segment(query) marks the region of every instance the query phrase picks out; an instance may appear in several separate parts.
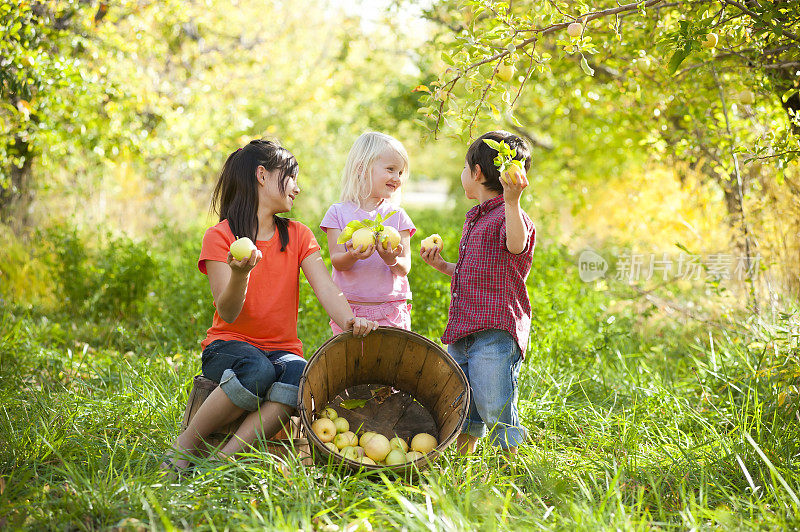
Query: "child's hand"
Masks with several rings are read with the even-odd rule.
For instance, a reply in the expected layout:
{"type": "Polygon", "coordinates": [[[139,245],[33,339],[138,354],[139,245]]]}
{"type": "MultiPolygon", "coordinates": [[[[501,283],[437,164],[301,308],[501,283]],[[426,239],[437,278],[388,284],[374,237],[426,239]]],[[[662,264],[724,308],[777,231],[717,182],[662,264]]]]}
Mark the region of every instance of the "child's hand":
{"type": "Polygon", "coordinates": [[[233,272],[245,275],[250,273],[262,258],[262,252],[259,250],[253,250],[250,256],[239,260],[234,259],[232,254],[229,251],[227,257],[227,262],[233,272]]]}
{"type": "Polygon", "coordinates": [[[447,263],[441,256],[439,246],[433,246],[431,247],[420,250],[420,255],[424,262],[436,269],[442,272],[447,263]]]}
{"type": "Polygon", "coordinates": [[[513,166],[512,166],[501,175],[500,180],[503,190],[504,200],[513,202],[518,201],[523,191],[529,184],[525,172],[513,166]]]}
{"type": "Polygon", "coordinates": [[[387,265],[392,265],[397,263],[397,259],[402,253],[404,249],[402,244],[398,244],[394,249],[384,249],[383,245],[378,245],[376,249],[377,249],[379,255],[387,265]]]}
{"type": "Polygon", "coordinates": [[[346,323],[345,330],[352,330],[354,336],[361,337],[365,336],[370,332],[378,328],[379,326],[378,322],[369,320],[361,317],[355,317],[349,319],[346,323]]]}
{"type": "Polygon", "coordinates": [[[360,245],[354,249],[352,241],[348,241],[345,245],[348,254],[352,257],[359,260],[363,260],[369,258],[375,250],[375,245],[371,244],[364,248],[360,245]]]}

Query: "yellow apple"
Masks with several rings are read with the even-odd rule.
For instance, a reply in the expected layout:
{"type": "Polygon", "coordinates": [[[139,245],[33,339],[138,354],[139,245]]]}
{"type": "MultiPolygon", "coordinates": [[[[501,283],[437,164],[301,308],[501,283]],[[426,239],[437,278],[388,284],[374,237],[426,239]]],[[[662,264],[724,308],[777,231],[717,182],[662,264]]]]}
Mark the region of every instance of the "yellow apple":
{"type": "Polygon", "coordinates": [[[338,417],[333,420],[335,426],[338,433],[348,432],[350,427],[348,420],[342,417],[338,417]]]}
{"type": "Polygon", "coordinates": [[[337,419],[338,418],[338,414],[336,410],[332,407],[328,407],[320,413],[320,417],[329,418],[327,419],[333,420],[332,421],[337,419]]]}
{"type": "Polygon", "coordinates": [[[377,465],[376,462],[367,456],[363,456],[358,460],[361,464],[368,465],[377,465]]]}
{"type": "Polygon", "coordinates": [[[395,436],[390,442],[392,449],[398,449],[404,452],[404,453],[408,451],[408,445],[406,441],[399,436],[395,436]]]}
{"type": "Polygon", "coordinates": [[[327,448],[331,451],[335,453],[338,453],[339,451],[338,447],[332,442],[325,442],[324,445],[327,448]]]}
{"type": "Polygon", "coordinates": [[[500,65],[497,71],[497,77],[502,81],[507,82],[511,80],[514,74],[515,70],[515,66],[505,63],[500,65]]]}
{"type": "Polygon", "coordinates": [[[432,435],[425,433],[420,433],[415,435],[410,444],[412,451],[417,451],[426,454],[434,449],[438,444],[437,440],[432,435]]]}
{"type": "Polygon", "coordinates": [[[443,241],[439,234],[433,234],[422,240],[421,245],[421,249],[424,250],[431,248],[436,247],[441,251],[443,248],[443,241]]]}
{"type": "Polygon", "coordinates": [[[521,183],[522,179],[522,171],[515,165],[511,165],[505,170],[501,176],[501,180],[507,182],[505,183],[514,184],[521,183]]]}
{"type": "Polygon", "coordinates": [[[353,248],[358,248],[360,245],[362,251],[371,245],[375,243],[375,235],[372,229],[368,228],[361,228],[354,232],[351,239],[353,248]]]}
{"type": "Polygon", "coordinates": [[[346,447],[351,447],[356,446],[358,442],[355,434],[349,431],[348,431],[337,434],[334,438],[333,442],[340,450],[346,447]]]}
{"type": "Polygon", "coordinates": [[[319,438],[324,443],[332,441],[337,433],[334,422],[326,418],[319,418],[312,423],[311,429],[319,438]]]}
{"type": "Polygon", "coordinates": [[[702,43],[703,47],[708,49],[712,49],[716,47],[718,43],[718,37],[716,33],[711,32],[707,35],[705,39],[702,43]]]}
{"type": "Polygon", "coordinates": [[[233,242],[230,247],[230,252],[237,261],[250,257],[252,252],[257,249],[253,242],[247,237],[242,237],[233,242]]]}
{"type": "Polygon", "coordinates": [[[381,434],[375,434],[364,446],[365,455],[377,462],[384,460],[391,450],[391,446],[388,438],[387,438],[381,434]]]}
{"type": "Polygon", "coordinates": [[[413,462],[425,456],[423,453],[416,451],[409,451],[406,455],[406,461],[409,462],[413,462]]]}
{"type": "Polygon", "coordinates": [[[581,23],[577,22],[572,22],[567,27],[567,32],[570,37],[574,39],[580,37],[583,31],[583,27],[581,23]]]}
{"type": "Polygon", "coordinates": [[[641,73],[646,73],[650,71],[652,66],[652,59],[648,56],[644,56],[636,59],[636,66],[641,73]]]}
{"type": "Polygon", "coordinates": [[[364,447],[369,440],[376,435],[376,433],[371,431],[366,431],[368,432],[363,433],[360,438],[359,443],[361,447],[364,447]]]}
{"type": "Polygon", "coordinates": [[[406,453],[400,449],[394,448],[388,454],[385,458],[385,463],[388,465],[397,465],[406,463],[406,453]]]}
{"type": "Polygon", "coordinates": [[[384,226],[384,230],[378,235],[378,240],[381,244],[384,250],[390,249],[393,250],[399,245],[401,239],[401,235],[394,227],[388,226],[384,226]]]}
{"type": "Polygon", "coordinates": [[[755,99],[755,94],[750,90],[745,90],[741,92],[738,95],[740,102],[746,105],[750,105],[754,103],[755,99]]]}
{"type": "Polygon", "coordinates": [[[354,446],[348,446],[343,448],[340,452],[343,457],[355,461],[359,461],[360,456],[358,452],[354,446]]]}

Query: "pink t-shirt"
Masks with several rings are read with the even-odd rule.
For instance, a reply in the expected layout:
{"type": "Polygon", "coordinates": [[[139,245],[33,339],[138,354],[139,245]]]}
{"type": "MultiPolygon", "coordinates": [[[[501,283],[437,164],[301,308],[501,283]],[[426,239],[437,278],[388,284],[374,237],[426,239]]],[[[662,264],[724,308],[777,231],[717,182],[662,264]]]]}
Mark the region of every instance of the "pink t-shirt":
{"type": "MultiPolygon", "coordinates": [[[[376,251],[367,260],[358,260],[350,270],[342,272],[333,267],[333,279],[343,292],[347,299],[356,302],[381,302],[411,299],[411,291],[407,276],[398,276],[393,273],[376,251]]],[[[332,229],[344,230],[348,222],[367,218],[375,219],[378,214],[385,216],[394,210],[398,212],[385,221],[384,225],[392,226],[400,232],[408,230],[412,236],[417,231],[412,221],[402,208],[385,202],[381,203],[375,210],[367,211],[350,202],[332,204],[319,224],[323,230],[332,229]]]]}

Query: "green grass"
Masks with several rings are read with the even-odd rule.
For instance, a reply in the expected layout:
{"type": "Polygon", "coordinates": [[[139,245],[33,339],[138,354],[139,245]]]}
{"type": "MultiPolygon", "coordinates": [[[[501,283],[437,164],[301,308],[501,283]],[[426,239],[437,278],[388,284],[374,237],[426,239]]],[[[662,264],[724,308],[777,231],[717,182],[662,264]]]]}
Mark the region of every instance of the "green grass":
{"type": "MultiPolygon", "coordinates": [[[[199,463],[194,476],[176,484],[165,482],[156,469],[161,456],[177,433],[192,378],[199,368],[198,344],[211,318],[206,278],[195,271],[201,230],[163,234],[151,251],[156,270],[141,273],[149,288],[143,293],[115,289],[117,266],[63,269],[61,284],[82,282],[75,272],[93,276],[85,286],[103,286],[106,294],[140,294],[126,302],[124,314],[109,300],[87,319],[78,314],[79,301],[45,307],[5,301],[0,316],[0,529],[234,529],[373,530],[618,529],[775,529],[800,527],[800,433],[797,414],[797,348],[780,335],[781,325],[746,326],[746,314],[726,323],[730,330],[670,318],[654,309],[578,280],[574,259],[563,248],[539,245],[528,285],[534,310],[534,335],[520,378],[520,409],[532,438],[511,464],[493,449],[480,445],[475,456],[462,458],[449,451],[413,484],[389,474],[377,477],[346,473],[335,467],[303,466],[295,458],[281,459],[256,450],[233,464],[199,463]],[[167,243],[186,242],[178,254],[167,253],[167,243]]],[[[416,330],[436,340],[445,325],[449,293],[447,279],[415,259],[411,279],[415,296],[412,317],[416,330]]],[[[307,285],[301,291],[300,333],[309,355],[330,335],[327,320],[307,285]]],[[[446,240],[445,256],[457,247],[463,213],[411,213],[423,236],[438,231],[446,240]]],[[[112,248],[130,254],[136,243],[116,243],[112,248]]],[[[715,303],[702,293],[699,300],[711,307],[715,303]]],[[[127,272],[126,283],[138,274],[127,272]]]]}

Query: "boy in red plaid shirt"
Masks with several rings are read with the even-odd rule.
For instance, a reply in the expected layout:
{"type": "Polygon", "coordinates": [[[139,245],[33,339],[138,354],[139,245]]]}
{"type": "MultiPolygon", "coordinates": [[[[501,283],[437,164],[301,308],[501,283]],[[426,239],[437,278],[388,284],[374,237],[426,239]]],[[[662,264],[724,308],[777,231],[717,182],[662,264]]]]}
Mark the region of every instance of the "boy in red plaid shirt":
{"type": "Polygon", "coordinates": [[[423,261],[451,278],[451,301],[447,326],[441,340],[448,345],[448,351],[464,370],[470,384],[471,398],[469,414],[456,444],[462,454],[472,453],[479,438],[489,433],[491,443],[512,454],[527,437],[527,432],[520,422],[517,407],[517,385],[521,362],[529,339],[531,312],[525,281],[530,271],[535,241],[535,227],[520,205],[520,196],[528,184],[525,173],[519,171],[515,177],[501,176],[494,162],[499,152],[483,141],[504,142],[515,151],[514,159],[521,161],[526,173],[530,166],[530,149],[520,137],[504,131],[493,131],[482,136],[469,147],[460,180],[467,198],[477,200],[478,204],[467,212],[456,263],[445,262],[436,246],[420,250],[423,261]]]}

